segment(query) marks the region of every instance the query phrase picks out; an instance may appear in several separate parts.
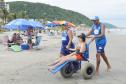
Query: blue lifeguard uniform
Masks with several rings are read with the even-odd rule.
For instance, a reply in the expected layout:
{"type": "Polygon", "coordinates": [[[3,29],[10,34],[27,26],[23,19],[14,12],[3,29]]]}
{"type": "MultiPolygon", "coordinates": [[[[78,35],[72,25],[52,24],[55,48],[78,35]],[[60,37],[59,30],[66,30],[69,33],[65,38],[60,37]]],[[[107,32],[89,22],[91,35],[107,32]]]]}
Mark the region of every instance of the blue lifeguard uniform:
{"type": "MultiPolygon", "coordinates": [[[[106,36],[104,35],[101,37],[95,38],[96,47],[97,51],[97,53],[104,53],[104,49],[106,45],[107,39],[106,41],[106,36]]],[[[101,23],[97,25],[95,24],[94,23],[92,27],[93,31],[93,33],[92,31],[93,35],[97,36],[101,34],[101,29],[102,23],[101,23]]]]}
{"type": "MultiPolygon", "coordinates": [[[[67,33],[67,31],[63,31],[62,34],[62,44],[60,53],[64,55],[64,56],[70,54],[72,52],[65,47],[68,45],[69,41],[69,37],[67,33]]],[[[75,48],[74,44],[72,43],[71,42],[70,48],[75,48]]]]}

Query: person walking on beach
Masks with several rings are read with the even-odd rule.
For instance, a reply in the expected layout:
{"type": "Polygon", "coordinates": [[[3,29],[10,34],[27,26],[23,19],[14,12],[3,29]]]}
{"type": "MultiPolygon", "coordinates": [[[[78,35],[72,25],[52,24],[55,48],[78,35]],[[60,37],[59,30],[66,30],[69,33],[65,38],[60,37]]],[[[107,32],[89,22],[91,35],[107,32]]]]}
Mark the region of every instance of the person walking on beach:
{"type": "Polygon", "coordinates": [[[97,52],[96,57],[96,61],[97,59],[96,64],[96,75],[100,74],[99,73],[100,59],[100,55],[102,57],[105,62],[107,66],[107,70],[108,72],[111,68],[111,66],[106,56],[104,49],[106,45],[106,40],[107,42],[105,34],[105,25],[103,24],[99,21],[99,17],[97,16],[95,16],[93,20],[92,18],[93,23],[92,28],[87,34],[86,36],[88,37],[89,36],[93,34],[93,39],[95,40],[97,52]]]}
{"type": "Polygon", "coordinates": [[[63,24],[62,38],[62,43],[61,47],[60,56],[65,56],[69,54],[70,54],[70,50],[67,49],[71,48],[74,48],[74,45],[72,41],[73,39],[73,33],[71,29],[70,31],[70,28],[67,24],[67,22],[64,26],[63,24]]]}
{"type": "MultiPolygon", "coordinates": [[[[74,49],[75,47],[74,43],[72,42],[73,40],[73,32],[70,25],[66,23],[66,24],[63,25],[62,38],[62,42],[60,54],[60,57],[65,56],[66,56],[72,53],[74,51],[69,50],[69,48],[70,48],[74,49]]],[[[80,62],[76,61],[74,62],[73,63],[78,71],[79,67],[80,68],[79,64],[80,66],[80,62]]]]}

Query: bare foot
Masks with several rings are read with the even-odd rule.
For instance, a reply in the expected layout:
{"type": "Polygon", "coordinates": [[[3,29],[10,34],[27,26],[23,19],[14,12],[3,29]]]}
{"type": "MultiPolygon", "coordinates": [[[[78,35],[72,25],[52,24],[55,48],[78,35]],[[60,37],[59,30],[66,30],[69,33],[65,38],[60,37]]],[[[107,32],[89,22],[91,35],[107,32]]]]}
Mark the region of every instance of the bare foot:
{"type": "Polygon", "coordinates": [[[98,76],[99,76],[99,71],[96,71],[95,75],[98,76]]]}
{"type": "Polygon", "coordinates": [[[50,66],[52,66],[52,64],[47,65],[50,66]]]}
{"type": "Polygon", "coordinates": [[[48,70],[51,71],[55,69],[55,67],[54,66],[50,66],[48,70]]]}
{"type": "Polygon", "coordinates": [[[107,68],[107,72],[109,72],[111,70],[111,66],[108,66],[107,68]]]}

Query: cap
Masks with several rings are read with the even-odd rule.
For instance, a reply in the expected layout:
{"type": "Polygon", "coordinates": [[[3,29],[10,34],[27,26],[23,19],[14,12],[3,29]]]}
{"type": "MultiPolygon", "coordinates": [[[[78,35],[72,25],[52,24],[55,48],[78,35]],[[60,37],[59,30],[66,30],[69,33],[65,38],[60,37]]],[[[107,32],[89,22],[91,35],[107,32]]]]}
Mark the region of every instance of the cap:
{"type": "Polygon", "coordinates": [[[94,16],[91,20],[99,20],[99,17],[98,16],[94,16]]]}

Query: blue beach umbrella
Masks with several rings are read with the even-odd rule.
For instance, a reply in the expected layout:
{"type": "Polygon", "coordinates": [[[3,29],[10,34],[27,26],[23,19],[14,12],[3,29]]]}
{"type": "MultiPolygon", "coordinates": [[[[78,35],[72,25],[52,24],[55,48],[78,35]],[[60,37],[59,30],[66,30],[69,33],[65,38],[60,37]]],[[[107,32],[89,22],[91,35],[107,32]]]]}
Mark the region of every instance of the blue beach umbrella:
{"type": "Polygon", "coordinates": [[[19,26],[11,25],[5,25],[4,28],[10,30],[12,29],[13,30],[17,29],[18,27],[19,26]]]}
{"type": "Polygon", "coordinates": [[[44,28],[44,27],[40,22],[34,21],[29,21],[32,27],[37,28],[45,29],[44,28]]]}
{"type": "Polygon", "coordinates": [[[45,25],[49,27],[53,27],[58,26],[54,23],[52,22],[45,25]]]}
{"type": "Polygon", "coordinates": [[[32,26],[31,24],[28,20],[24,19],[16,19],[10,22],[4,26],[6,29],[13,29],[24,30],[28,29],[29,26],[33,27],[32,26]]]}

